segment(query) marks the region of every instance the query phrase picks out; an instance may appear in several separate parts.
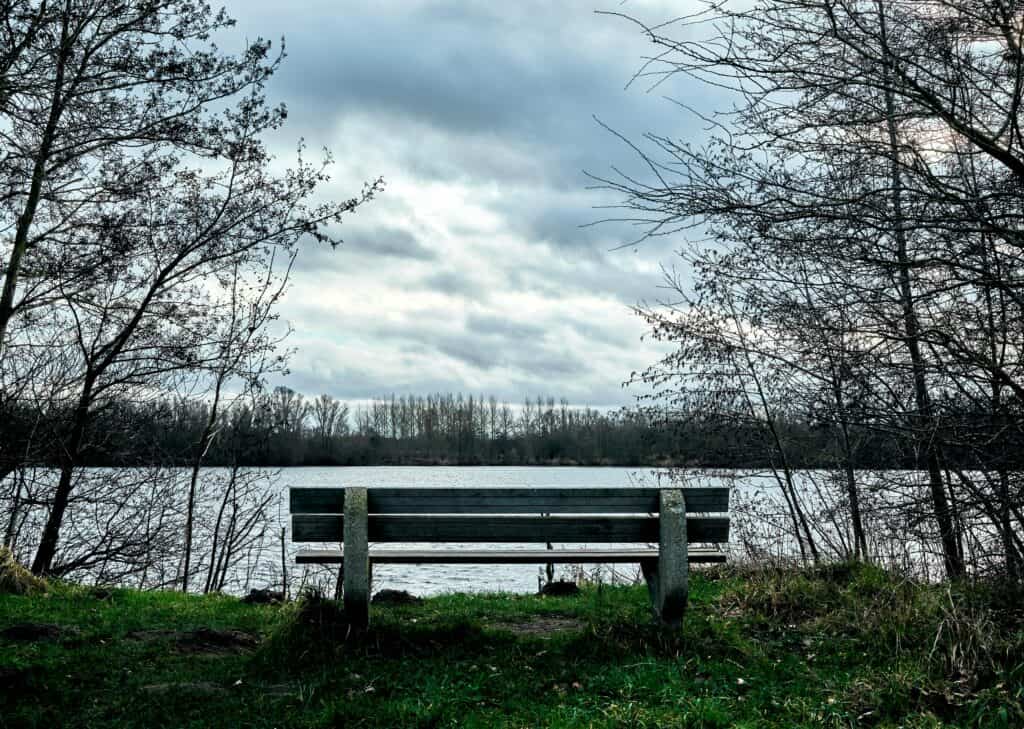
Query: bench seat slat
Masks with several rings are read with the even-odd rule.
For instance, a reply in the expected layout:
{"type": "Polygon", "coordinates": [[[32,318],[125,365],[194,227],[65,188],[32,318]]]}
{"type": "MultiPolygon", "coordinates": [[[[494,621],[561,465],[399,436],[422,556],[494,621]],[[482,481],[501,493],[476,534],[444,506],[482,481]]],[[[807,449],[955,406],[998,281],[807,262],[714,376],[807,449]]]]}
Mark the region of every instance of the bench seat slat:
{"type": "MultiPolygon", "coordinates": [[[[464,514],[614,513],[658,513],[659,489],[653,488],[427,488],[374,487],[368,489],[368,509],[371,514],[419,514],[423,513],[464,514]]],[[[343,514],[344,488],[290,488],[290,511],[294,514],[343,514]]],[[[723,513],[728,511],[729,488],[683,488],[688,513],[723,513]]]]}
{"type": "MultiPolygon", "coordinates": [[[[657,543],[659,539],[659,522],[657,517],[642,516],[620,517],[515,516],[377,515],[368,516],[368,538],[370,542],[540,542],[612,543],[657,543]]],[[[292,517],[292,539],[296,542],[341,542],[343,521],[340,515],[322,514],[300,514],[292,517]]],[[[687,522],[688,542],[723,543],[728,541],[729,521],[728,517],[688,517],[687,522]]]]}
{"type": "MultiPolygon", "coordinates": [[[[642,559],[658,558],[658,549],[610,550],[452,550],[442,549],[420,550],[397,550],[369,549],[370,562],[378,564],[526,564],[565,563],[570,564],[637,563],[642,559]]],[[[343,560],[343,550],[305,550],[297,553],[296,562],[300,564],[340,564],[343,560]]],[[[690,563],[725,563],[727,554],[722,551],[711,549],[691,549],[688,554],[690,563]]]]}

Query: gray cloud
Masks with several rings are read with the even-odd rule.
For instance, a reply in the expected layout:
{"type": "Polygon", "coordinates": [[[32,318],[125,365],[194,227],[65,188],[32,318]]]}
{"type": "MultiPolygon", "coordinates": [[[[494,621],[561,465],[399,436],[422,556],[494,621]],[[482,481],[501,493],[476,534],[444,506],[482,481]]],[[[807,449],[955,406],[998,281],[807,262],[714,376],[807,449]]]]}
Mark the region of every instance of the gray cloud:
{"type": "MultiPolygon", "coordinates": [[[[340,249],[307,247],[300,253],[283,313],[296,331],[289,343],[296,348],[288,384],[296,389],[354,398],[444,390],[483,391],[517,402],[527,395],[552,394],[595,405],[618,405],[632,398],[619,384],[658,357],[659,346],[639,342],[644,326],[628,309],[641,299],[658,299],[658,262],[670,258],[674,240],[653,241],[635,250],[612,250],[637,235],[627,224],[584,227],[608,213],[597,208],[615,200],[594,189],[582,170],[603,174],[613,167],[639,170],[633,152],[594,121],[595,116],[634,139],[649,131],[697,140],[701,126],[662,98],[623,88],[650,48],[628,23],[594,14],[594,0],[505,4],[426,0],[356,0],[340,6],[328,0],[285,5],[267,0],[228,0],[228,10],[240,21],[234,39],[286,35],[289,56],[270,84],[268,95],[289,105],[289,123],[269,141],[285,160],[300,134],[314,147],[331,146],[339,163],[325,195],[337,199],[353,194],[363,180],[382,174],[390,184],[385,194],[345,222],[340,249]]],[[[704,110],[716,99],[705,90],[681,83],[660,90],[704,110]]],[[[686,11],[668,3],[632,3],[628,10],[658,22],[686,11]]],[[[611,10],[621,10],[619,0],[603,0],[611,10]]]]}
{"type": "Polygon", "coordinates": [[[373,230],[359,229],[346,231],[341,246],[333,248],[329,245],[308,241],[300,250],[295,263],[295,271],[314,273],[334,269],[344,266],[344,262],[353,257],[370,258],[378,261],[382,258],[393,258],[408,261],[428,262],[436,259],[438,255],[409,231],[397,228],[381,227],[373,230]]]}
{"type": "MultiPolygon", "coordinates": [[[[359,109],[396,116],[411,116],[452,132],[501,135],[509,131],[535,136],[539,128],[565,122],[565,109],[575,100],[596,98],[611,87],[622,87],[621,65],[606,48],[577,47],[571,52],[560,43],[567,24],[594,24],[588,4],[576,3],[559,10],[546,3],[534,3],[528,18],[529,3],[492,11],[461,2],[397,4],[392,11],[378,2],[349,2],[341,14],[333,2],[306,2],[306,14],[317,17],[317,23],[293,23],[286,31],[291,62],[283,67],[277,79],[302,108],[336,113],[339,104],[358,104],[359,109]]],[[[568,116],[589,119],[594,110],[583,106],[568,116]]]]}
{"type": "Polygon", "coordinates": [[[467,272],[454,269],[447,269],[428,274],[421,279],[421,285],[428,289],[449,295],[463,297],[478,302],[483,301],[487,296],[486,289],[467,272]]]}
{"type": "Polygon", "coordinates": [[[570,374],[584,375],[589,369],[583,359],[563,346],[544,339],[509,337],[507,332],[499,330],[487,336],[471,333],[448,334],[436,340],[437,349],[444,354],[473,366],[488,370],[503,368],[518,370],[520,374],[536,378],[538,382],[550,382],[552,378],[558,378],[570,374]],[[512,342],[515,346],[506,346],[512,342]]]}
{"type": "Polygon", "coordinates": [[[521,339],[542,339],[546,333],[545,328],[536,324],[528,323],[493,314],[485,314],[473,313],[466,319],[467,330],[471,333],[487,336],[500,336],[521,339]]]}
{"type": "Polygon", "coordinates": [[[360,238],[361,250],[369,255],[386,256],[422,261],[430,261],[436,259],[437,254],[410,232],[399,228],[382,228],[363,234],[360,238]]]}

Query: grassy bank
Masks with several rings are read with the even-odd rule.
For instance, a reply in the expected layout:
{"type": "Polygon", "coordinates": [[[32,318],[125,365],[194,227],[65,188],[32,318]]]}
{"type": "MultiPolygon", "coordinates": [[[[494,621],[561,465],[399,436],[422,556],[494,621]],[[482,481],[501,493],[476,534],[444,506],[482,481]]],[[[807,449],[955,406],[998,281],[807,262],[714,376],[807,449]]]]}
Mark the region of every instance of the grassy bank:
{"type": "Polygon", "coordinates": [[[1019,598],[978,587],[953,588],[913,584],[860,565],[819,571],[739,573],[728,568],[693,577],[692,606],[681,631],[664,631],[650,623],[644,587],[588,588],[578,597],[444,596],[413,605],[374,608],[374,626],[366,636],[348,636],[343,615],[334,603],[315,600],[281,606],[250,606],[230,597],[108,591],[51,585],[47,594],[0,596],[0,685],[0,727],[131,726],[315,727],[319,726],[706,727],[1024,727],[1024,629],[1019,598]]]}

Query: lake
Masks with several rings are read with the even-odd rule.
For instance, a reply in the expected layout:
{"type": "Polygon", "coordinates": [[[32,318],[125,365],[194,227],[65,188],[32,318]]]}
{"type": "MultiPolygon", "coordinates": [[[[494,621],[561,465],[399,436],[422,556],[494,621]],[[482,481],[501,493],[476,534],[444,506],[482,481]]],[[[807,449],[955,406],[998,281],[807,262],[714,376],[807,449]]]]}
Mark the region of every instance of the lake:
{"type": "MultiPolygon", "coordinates": [[[[198,499],[193,591],[210,584],[211,575],[221,575],[212,588],[243,595],[249,588],[280,587],[283,563],[294,591],[311,584],[331,593],[336,580],[337,567],[294,564],[294,553],[301,548],[330,548],[329,544],[292,545],[289,538],[288,488],[363,486],[462,488],[515,487],[653,487],[673,485],[666,469],[602,467],[425,467],[323,467],[243,470],[247,491],[228,490],[229,469],[209,468],[202,470],[198,499]],[[232,505],[225,510],[224,494],[233,494],[231,504],[261,502],[260,511],[238,512],[255,516],[246,541],[235,541],[228,562],[210,561],[212,537],[225,524],[235,524],[232,505]],[[286,528],[283,556],[280,528],[286,528]]],[[[184,498],[188,481],[188,469],[95,469],[82,469],[75,493],[78,501],[61,533],[62,545],[71,555],[96,547],[97,528],[114,524],[114,532],[145,544],[147,560],[140,574],[135,560],[126,573],[116,560],[100,561],[72,576],[84,582],[166,588],[175,584],[181,567],[184,498]]],[[[775,480],[765,472],[721,470],[685,473],[686,486],[731,486],[732,543],[727,547],[731,560],[776,561],[800,557],[789,515],[775,480]]],[[[920,539],[921,526],[896,519],[890,505],[921,497],[920,473],[859,472],[864,517],[872,557],[899,570],[915,570],[927,579],[935,560],[933,535],[920,539]]],[[[385,565],[374,568],[374,589],[402,589],[420,595],[454,592],[535,592],[543,565],[385,565]]],[[[851,540],[843,509],[843,492],[833,472],[801,471],[795,478],[819,545],[830,555],[843,555],[851,540]]],[[[24,513],[20,559],[30,561],[34,548],[32,537],[40,531],[46,511],[37,507],[24,513]]],[[[587,573],[605,581],[632,580],[638,576],[638,566],[587,566],[587,573]]],[[[57,475],[51,468],[34,470],[35,490],[47,488],[57,475]]],[[[555,574],[572,576],[573,566],[558,566],[555,574]]],[[[478,545],[497,549],[537,545],[478,545]]],[[[428,548],[432,545],[406,544],[408,548],[428,548]]]]}

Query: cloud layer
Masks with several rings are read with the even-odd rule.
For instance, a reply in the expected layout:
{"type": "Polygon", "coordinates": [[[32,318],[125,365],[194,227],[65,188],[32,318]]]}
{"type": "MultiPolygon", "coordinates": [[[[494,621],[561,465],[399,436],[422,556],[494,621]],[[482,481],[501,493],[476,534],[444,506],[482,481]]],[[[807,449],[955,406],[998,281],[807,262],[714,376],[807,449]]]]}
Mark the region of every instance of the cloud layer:
{"type": "MultiPolygon", "coordinates": [[[[238,37],[285,37],[288,57],[269,88],[270,96],[289,105],[289,123],[272,141],[284,159],[301,135],[311,147],[329,146],[338,162],[326,194],[349,198],[367,178],[385,177],[387,192],[344,223],[344,247],[301,251],[282,314],[294,327],[290,387],[312,394],[326,392],[345,399],[445,390],[488,393],[515,401],[538,394],[564,396],[576,403],[603,406],[627,404],[633,398],[622,382],[657,359],[661,347],[641,339],[646,328],[630,310],[638,301],[658,299],[659,265],[670,258],[672,241],[621,248],[638,234],[624,225],[585,226],[605,216],[597,207],[615,200],[593,188],[583,171],[606,175],[613,166],[638,169],[631,151],[595,121],[595,117],[632,138],[651,131],[683,137],[697,136],[701,130],[674,105],[640,88],[623,88],[650,50],[634,27],[620,19],[594,13],[594,3],[492,3],[380,1],[278,3],[267,0],[231,0],[227,9],[238,21],[238,37]]],[[[686,11],[684,6],[611,2],[608,8],[659,22],[686,11]]],[[[702,91],[678,85],[671,92],[683,102],[706,106],[702,91]]]]}

